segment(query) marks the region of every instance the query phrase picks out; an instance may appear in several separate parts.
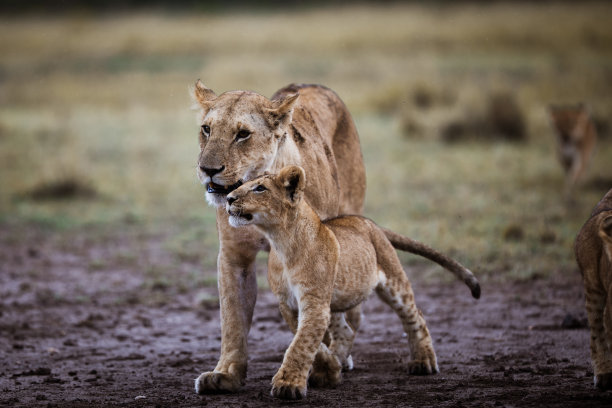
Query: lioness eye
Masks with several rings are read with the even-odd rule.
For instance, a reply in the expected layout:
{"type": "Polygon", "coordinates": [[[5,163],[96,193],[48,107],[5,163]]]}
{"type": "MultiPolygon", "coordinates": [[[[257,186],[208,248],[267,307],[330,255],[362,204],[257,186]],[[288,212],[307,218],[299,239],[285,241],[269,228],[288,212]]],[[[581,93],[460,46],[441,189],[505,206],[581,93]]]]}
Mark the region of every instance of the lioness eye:
{"type": "Polygon", "coordinates": [[[210,127],[207,125],[202,125],[202,127],[201,128],[203,133],[207,135],[210,133],[210,127]]]}
{"type": "Polygon", "coordinates": [[[258,192],[262,192],[268,190],[263,185],[260,185],[256,186],[253,190],[253,191],[258,192]]]}
{"type": "Polygon", "coordinates": [[[245,139],[249,137],[251,133],[250,131],[245,129],[242,129],[237,133],[236,138],[238,140],[245,139]]]}

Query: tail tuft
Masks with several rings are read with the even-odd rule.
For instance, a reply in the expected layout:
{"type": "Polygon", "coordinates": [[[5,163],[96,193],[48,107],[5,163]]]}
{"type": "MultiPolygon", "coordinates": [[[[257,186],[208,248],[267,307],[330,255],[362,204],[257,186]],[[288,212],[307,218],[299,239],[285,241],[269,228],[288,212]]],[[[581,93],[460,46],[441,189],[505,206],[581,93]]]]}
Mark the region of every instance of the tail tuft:
{"type": "Polygon", "coordinates": [[[481,295],[481,288],[479,283],[477,281],[474,285],[470,287],[472,295],[475,299],[479,299],[481,295]]]}

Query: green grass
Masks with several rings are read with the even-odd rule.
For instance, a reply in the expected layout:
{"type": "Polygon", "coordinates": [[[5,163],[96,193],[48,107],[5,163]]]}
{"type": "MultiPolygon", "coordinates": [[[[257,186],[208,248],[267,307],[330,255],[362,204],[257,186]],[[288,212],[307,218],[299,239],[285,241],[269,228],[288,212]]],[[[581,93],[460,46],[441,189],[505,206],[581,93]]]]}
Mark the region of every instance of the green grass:
{"type": "MultiPolygon", "coordinates": [[[[106,235],[126,226],[162,237],[171,263],[209,270],[214,268],[217,245],[214,210],[206,206],[203,189],[196,181],[197,125],[187,89],[198,78],[217,92],[250,88],[268,96],[289,82],[320,82],[337,91],[354,114],[362,141],[368,176],[366,213],[380,223],[450,253],[482,275],[526,278],[575,269],[571,247],[574,235],[612,179],[610,138],[601,140],[584,184],[577,192],[572,206],[562,201],[562,172],[554,157],[554,141],[545,109],[550,102],[587,102],[599,117],[612,118],[612,26],[608,24],[612,6],[606,3],[546,4],[434,6],[404,5],[231,14],[121,14],[102,17],[78,15],[0,19],[0,201],[0,221],[17,229],[35,225],[59,231],[106,235]],[[446,145],[433,136],[447,119],[471,115],[485,108],[490,93],[510,90],[523,112],[530,140],[522,145],[493,142],[446,145]],[[93,193],[62,199],[32,199],[32,192],[69,181],[93,193]],[[401,123],[408,116],[425,127],[424,137],[402,134],[401,123]],[[509,228],[519,228],[523,237],[512,241],[504,238],[509,228]],[[431,96],[431,107],[418,107],[416,94],[431,96]]],[[[439,269],[413,257],[402,255],[402,260],[440,278],[439,269]]],[[[170,284],[166,272],[151,277],[151,286],[170,284]]]]}

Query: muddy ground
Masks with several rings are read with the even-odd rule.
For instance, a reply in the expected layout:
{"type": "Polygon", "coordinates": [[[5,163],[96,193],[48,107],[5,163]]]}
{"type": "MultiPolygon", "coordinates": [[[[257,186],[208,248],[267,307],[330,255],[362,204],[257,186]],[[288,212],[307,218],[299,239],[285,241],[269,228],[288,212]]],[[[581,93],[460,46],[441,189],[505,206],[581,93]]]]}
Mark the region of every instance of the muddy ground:
{"type": "Polygon", "coordinates": [[[310,389],[306,402],[277,402],[269,396],[270,382],[292,337],[280,317],[274,297],[268,290],[261,288],[249,341],[250,355],[248,381],[238,394],[198,396],[193,392],[193,381],[199,373],[215,366],[220,344],[219,312],[214,299],[216,288],[176,283],[159,278],[153,281],[143,270],[164,262],[176,268],[177,280],[184,283],[186,263],[197,268],[197,260],[169,261],[172,256],[163,247],[164,236],[135,233],[110,234],[93,239],[84,231],[65,236],[51,230],[25,229],[8,225],[0,228],[0,406],[47,406],[160,406],[164,407],[211,406],[262,407],[288,405],[296,407],[399,406],[456,407],[460,406],[577,407],[612,405],[612,394],[593,389],[582,291],[577,271],[554,274],[554,278],[525,282],[502,283],[493,279],[483,285],[483,296],[479,302],[470,298],[468,290],[459,283],[420,282],[418,273],[411,273],[418,305],[423,310],[435,343],[441,372],[433,376],[411,376],[406,373],[407,345],[397,318],[374,296],[365,303],[365,318],[354,347],[355,368],[336,389],[310,389]]]}

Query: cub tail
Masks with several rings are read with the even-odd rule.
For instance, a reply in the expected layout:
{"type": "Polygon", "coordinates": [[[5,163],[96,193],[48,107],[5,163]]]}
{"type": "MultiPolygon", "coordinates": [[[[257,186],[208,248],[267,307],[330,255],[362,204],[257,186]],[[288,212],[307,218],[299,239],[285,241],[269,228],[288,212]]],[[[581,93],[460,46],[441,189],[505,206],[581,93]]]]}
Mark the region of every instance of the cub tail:
{"type": "Polygon", "coordinates": [[[451,272],[468,286],[471,291],[473,297],[477,299],[480,298],[481,292],[480,284],[471,271],[453,259],[420,242],[414,240],[383,227],[379,227],[384,233],[394,248],[407,252],[422,256],[440,265],[451,272]]]}

